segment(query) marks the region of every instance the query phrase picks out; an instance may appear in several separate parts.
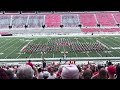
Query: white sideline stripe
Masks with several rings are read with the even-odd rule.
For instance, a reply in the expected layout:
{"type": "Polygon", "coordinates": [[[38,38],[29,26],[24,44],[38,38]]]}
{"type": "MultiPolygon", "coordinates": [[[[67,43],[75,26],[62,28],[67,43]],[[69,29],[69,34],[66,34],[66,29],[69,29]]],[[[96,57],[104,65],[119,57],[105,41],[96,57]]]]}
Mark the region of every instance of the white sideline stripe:
{"type": "MultiPolygon", "coordinates": [[[[77,55],[75,51],[74,52],[77,58],[77,55]]],[[[69,40],[71,39],[69,38],[68,36],[69,40]]]]}
{"type": "MultiPolygon", "coordinates": [[[[114,55],[109,52],[107,53],[111,55],[114,57],[114,55]]],[[[109,45],[104,42],[104,45],[109,46],[111,45],[109,45]]],[[[102,41],[99,39],[95,37],[97,40],[102,41]]],[[[105,38],[104,37],[104,39],[105,39],[105,38]]],[[[101,42],[101,43],[102,43],[103,42],[101,42]]]]}
{"type": "MultiPolygon", "coordinates": [[[[16,48],[9,54],[3,59],[5,59],[10,55],[17,49],[25,43],[27,42],[22,42],[24,43],[20,44],[20,46],[16,48]]],[[[19,40],[19,42],[20,42],[20,41],[19,40]]]]}

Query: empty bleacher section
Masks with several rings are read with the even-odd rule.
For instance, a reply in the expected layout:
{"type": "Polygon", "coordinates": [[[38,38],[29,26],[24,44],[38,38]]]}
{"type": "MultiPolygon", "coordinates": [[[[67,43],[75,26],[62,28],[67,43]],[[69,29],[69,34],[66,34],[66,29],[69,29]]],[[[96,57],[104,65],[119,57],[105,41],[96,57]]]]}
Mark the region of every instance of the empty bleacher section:
{"type": "Polygon", "coordinates": [[[60,27],[61,23],[61,15],[59,14],[47,14],[45,17],[45,25],[48,27],[60,27]]]}
{"type": "Polygon", "coordinates": [[[97,24],[94,14],[90,13],[92,14],[88,13],[84,13],[79,15],[80,17],[79,16],[80,19],[80,23],[84,26],[96,26],[97,24]]]}
{"type": "Polygon", "coordinates": [[[12,18],[12,22],[13,28],[22,28],[26,25],[28,16],[26,15],[13,15],[12,18]]]}
{"type": "Polygon", "coordinates": [[[10,24],[10,18],[12,18],[8,15],[0,15],[0,28],[8,28],[8,27],[10,24]]]}
{"type": "Polygon", "coordinates": [[[101,31],[104,32],[116,32],[120,31],[120,28],[101,28],[101,31]]]}
{"type": "Polygon", "coordinates": [[[37,28],[42,27],[42,26],[44,23],[44,16],[43,15],[39,16],[41,15],[30,15],[28,21],[28,27],[31,28],[37,28]]]}
{"type": "Polygon", "coordinates": [[[73,33],[90,32],[120,32],[120,12],[75,12],[53,12],[55,13],[49,12],[40,12],[36,14],[37,13],[25,13],[19,14],[18,12],[16,13],[12,13],[0,14],[0,28],[1,32],[3,30],[7,32],[10,31],[10,33],[17,34],[26,32],[27,33],[43,33],[47,34],[60,33],[64,34],[69,33],[73,33]],[[61,25],[63,25],[63,28],[60,28],[61,25]],[[25,29],[25,24],[26,26],[26,31],[24,31],[25,29]],[[45,25],[45,28],[43,28],[43,25],[45,25]],[[8,26],[12,26],[12,30],[10,27],[8,26]],[[79,25],[81,24],[82,26],[79,25]]]}
{"type": "Polygon", "coordinates": [[[97,13],[95,14],[98,22],[100,24],[103,26],[115,26],[116,24],[113,18],[111,13],[97,13]]]}
{"type": "Polygon", "coordinates": [[[116,22],[120,24],[120,13],[113,13],[114,19],[115,17],[116,22]]]}
{"type": "Polygon", "coordinates": [[[77,14],[63,14],[62,17],[62,25],[64,25],[66,27],[77,27],[79,23],[79,19],[77,14]]]}
{"type": "Polygon", "coordinates": [[[81,28],[81,31],[86,33],[91,32],[100,32],[100,28],[81,28]]]}

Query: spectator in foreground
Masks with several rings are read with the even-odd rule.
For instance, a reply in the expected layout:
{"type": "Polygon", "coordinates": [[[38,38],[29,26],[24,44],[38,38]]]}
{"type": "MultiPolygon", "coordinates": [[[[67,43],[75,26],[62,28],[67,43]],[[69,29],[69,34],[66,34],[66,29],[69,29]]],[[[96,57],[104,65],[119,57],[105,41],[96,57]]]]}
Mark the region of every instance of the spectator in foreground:
{"type": "Polygon", "coordinates": [[[38,68],[38,79],[43,79],[43,74],[41,68],[38,68]]]}
{"type": "Polygon", "coordinates": [[[27,65],[24,65],[20,66],[17,70],[17,78],[20,79],[33,79],[34,72],[31,66],[27,65]]]}
{"type": "Polygon", "coordinates": [[[83,75],[83,79],[91,79],[92,75],[92,73],[91,69],[88,69],[84,71],[82,77],[83,75]]]}
{"type": "Polygon", "coordinates": [[[102,67],[97,75],[92,77],[91,79],[107,79],[108,78],[107,75],[107,71],[103,68],[102,67]]]}
{"type": "Polygon", "coordinates": [[[52,67],[48,78],[49,79],[55,79],[56,77],[56,73],[55,75],[54,71],[52,67]]]}
{"type": "Polygon", "coordinates": [[[16,79],[14,76],[14,74],[12,70],[8,69],[7,72],[7,73],[9,77],[9,79],[16,79]]]}
{"type": "Polygon", "coordinates": [[[116,71],[116,70],[115,66],[111,65],[110,66],[109,65],[107,69],[109,78],[107,79],[116,79],[115,75],[116,71]]]}
{"type": "Polygon", "coordinates": [[[7,73],[4,69],[0,68],[0,79],[10,79],[7,73]]]}
{"type": "Polygon", "coordinates": [[[117,78],[115,79],[120,79],[120,66],[118,66],[120,65],[116,66],[116,74],[117,78]]]}
{"type": "Polygon", "coordinates": [[[76,65],[65,65],[62,70],[61,74],[61,78],[64,79],[79,79],[80,75],[80,73],[76,65]]]}

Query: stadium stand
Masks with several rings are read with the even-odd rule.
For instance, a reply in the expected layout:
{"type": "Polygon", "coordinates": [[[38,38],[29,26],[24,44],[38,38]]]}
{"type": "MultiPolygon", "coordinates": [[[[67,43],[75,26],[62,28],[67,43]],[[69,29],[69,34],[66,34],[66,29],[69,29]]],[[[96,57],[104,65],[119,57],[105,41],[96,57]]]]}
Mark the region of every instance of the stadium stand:
{"type": "Polygon", "coordinates": [[[62,25],[64,25],[66,27],[77,27],[79,23],[79,19],[77,13],[76,15],[74,14],[63,14],[62,17],[62,25]]]}
{"type": "Polygon", "coordinates": [[[84,26],[96,26],[97,24],[94,14],[88,13],[83,13],[85,14],[80,14],[80,18],[79,16],[80,20],[80,23],[84,26]]]}
{"type": "Polygon", "coordinates": [[[81,28],[81,31],[84,32],[100,32],[100,28],[81,28]]]}
{"type": "Polygon", "coordinates": [[[44,16],[36,15],[31,15],[33,16],[30,15],[28,20],[28,24],[29,28],[37,28],[42,27],[42,26],[44,23],[44,16]]]}
{"type": "Polygon", "coordinates": [[[22,28],[26,25],[28,16],[24,15],[13,15],[12,18],[12,24],[14,28],[22,28]]]}
{"type": "Polygon", "coordinates": [[[48,27],[60,27],[61,23],[61,15],[59,14],[47,14],[45,17],[45,25],[48,27]]]}
{"type": "Polygon", "coordinates": [[[113,13],[113,15],[117,23],[120,23],[120,13],[113,13]]]}
{"type": "Polygon", "coordinates": [[[120,79],[120,56],[119,58],[120,52],[120,46],[119,37],[120,27],[116,24],[120,24],[120,12],[63,12],[43,12],[45,13],[40,12],[36,13],[30,12],[18,14],[18,12],[13,14],[11,13],[0,15],[0,41],[1,39],[0,48],[0,79],[120,79]],[[117,32],[117,36],[112,36],[109,38],[108,36],[110,32],[115,32],[113,35],[117,32]],[[14,34],[9,39],[6,35],[3,39],[2,34],[14,34]],[[12,63],[18,62],[22,64],[14,64],[12,63]],[[25,29],[25,25],[28,25],[28,28],[25,29]],[[46,28],[41,28],[44,24],[46,28]],[[11,30],[9,26],[14,26],[11,30]],[[83,26],[79,27],[80,23],[83,26]],[[111,62],[116,60],[116,63],[111,62]],[[64,26],[60,28],[60,25],[64,26]],[[93,35],[94,32],[97,35],[93,35]],[[85,61],[86,59],[86,63],[81,61],[85,61]],[[106,60],[110,60],[107,63],[106,60]],[[107,35],[104,37],[105,33],[107,35]],[[11,62],[11,64],[7,64],[11,62]]]}
{"type": "Polygon", "coordinates": [[[101,31],[104,32],[119,32],[120,30],[120,28],[101,28],[101,31]]]}
{"type": "Polygon", "coordinates": [[[11,17],[8,15],[0,15],[0,28],[8,28],[8,27],[10,24],[11,17]]]}
{"type": "Polygon", "coordinates": [[[103,26],[115,26],[116,24],[111,14],[112,13],[97,13],[95,14],[98,22],[100,24],[103,26]]]}

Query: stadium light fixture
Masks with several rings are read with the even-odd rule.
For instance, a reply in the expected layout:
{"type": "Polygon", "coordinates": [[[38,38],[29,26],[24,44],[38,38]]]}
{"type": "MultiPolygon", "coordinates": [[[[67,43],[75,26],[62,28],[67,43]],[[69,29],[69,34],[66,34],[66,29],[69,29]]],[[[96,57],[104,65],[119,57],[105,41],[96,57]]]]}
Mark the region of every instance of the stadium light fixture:
{"type": "Polygon", "coordinates": [[[118,24],[115,24],[119,27],[120,26],[119,22],[118,24]]]}
{"type": "Polygon", "coordinates": [[[100,27],[102,25],[98,24],[97,23],[97,27],[100,27]]]}
{"type": "Polygon", "coordinates": [[[42,28],[45,28],[45,25],[42,25],[42,28]]]}
{"type": "Polygon", "coordinates": [[[78,25],[81,29],[82,25],[81,24],[78,25]]]}
{"type": "Polygon", "coordinates": [[[63,26],[65,25],[60,25],[61,28],[65,27],[63,26]]]}

